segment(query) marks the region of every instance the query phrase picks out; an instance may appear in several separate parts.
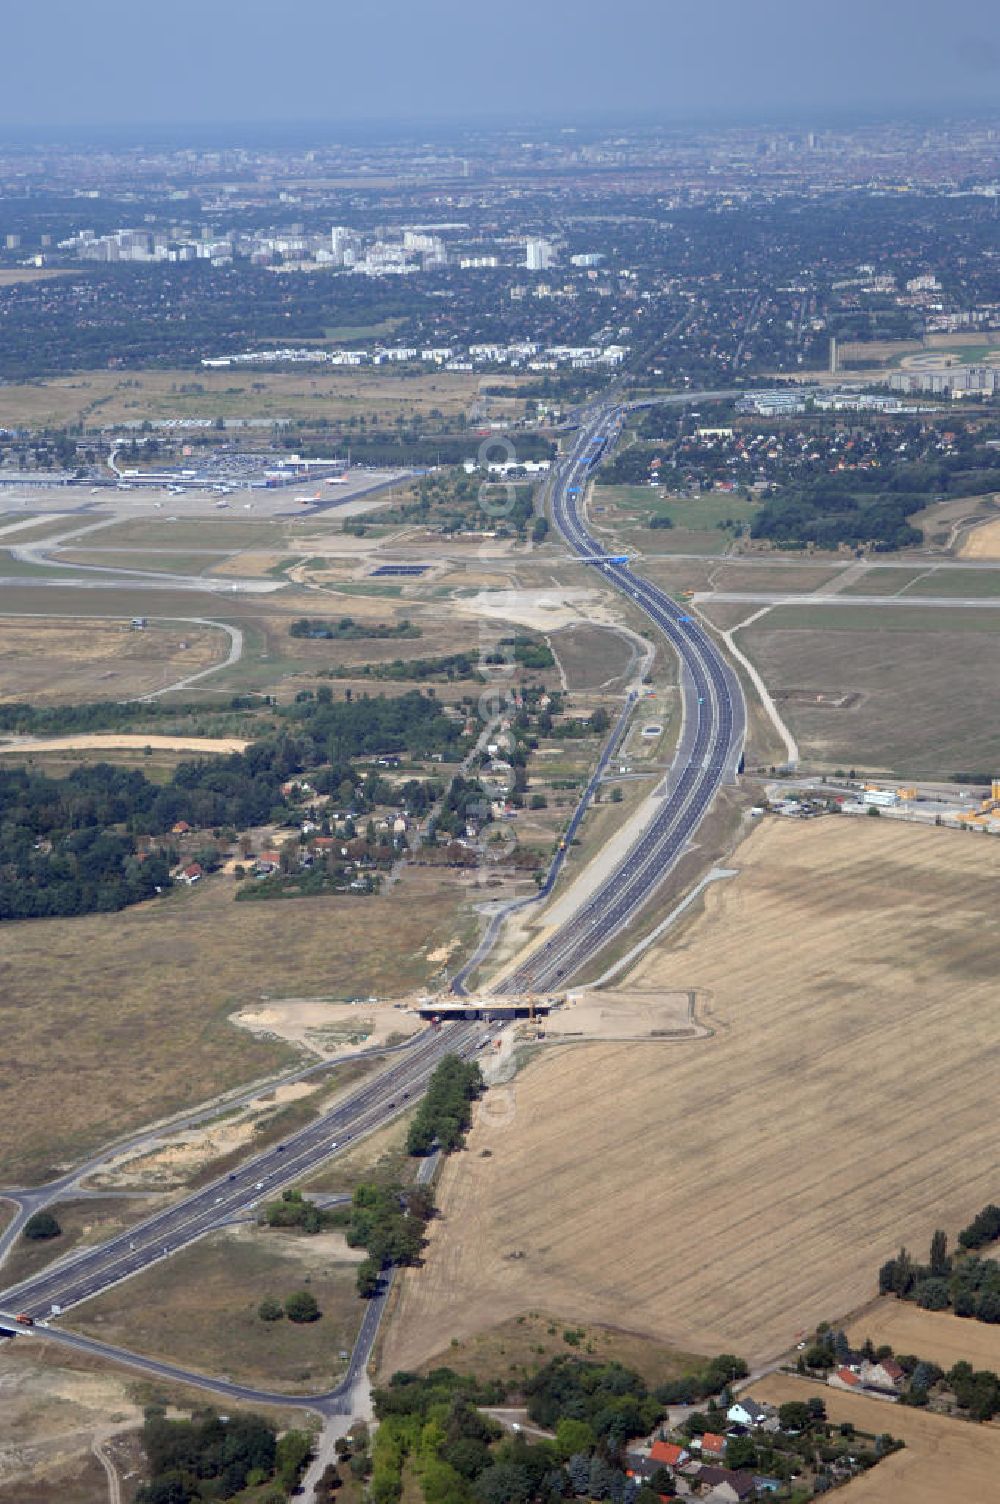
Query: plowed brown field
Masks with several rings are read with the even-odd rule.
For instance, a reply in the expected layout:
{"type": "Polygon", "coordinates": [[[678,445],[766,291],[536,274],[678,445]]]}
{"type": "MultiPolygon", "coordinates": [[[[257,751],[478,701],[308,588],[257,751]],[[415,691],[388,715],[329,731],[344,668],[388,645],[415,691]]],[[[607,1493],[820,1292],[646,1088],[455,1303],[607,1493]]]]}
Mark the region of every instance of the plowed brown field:
{"type": "Polygon", "coordinates": [[[735,855],[742,876],[709,892],[708,909],[681,937],[650,952],[631,979],[637,987],[696,991],[698,1015],[714,1032],[710,1038],[680,1042],[543,1046],[521,1075],[485,1098],[466,1151],[446,1163],[425,1268],[407,1272],[383,1357],[385,1371],[412,1366],[441,1348],[442,1333],[460,1338],[530,1308],[632,1328],[695,1351],[737,1350],[754,1362],[782,1352],[819,1319],[839,1317],[872,1297],[878,1265],[901,1244],[922,1250],[936,1225],[956,1229],[996,1193],[991,1095],[982,1064],[1000,1040],[995,994],[1000,938],[994,915],[1000,843],[942,830],[832,818],[809,823],[767,822],[735,855]]]}

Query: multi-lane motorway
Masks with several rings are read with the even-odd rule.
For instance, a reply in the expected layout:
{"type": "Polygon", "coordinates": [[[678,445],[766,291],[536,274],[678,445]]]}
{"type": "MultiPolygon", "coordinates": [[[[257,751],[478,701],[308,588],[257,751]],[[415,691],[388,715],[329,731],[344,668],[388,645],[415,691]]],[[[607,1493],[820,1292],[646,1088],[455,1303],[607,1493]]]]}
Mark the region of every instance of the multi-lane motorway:
{"type": "MultiPolygon", "coordinates": [[[[554,472],[548,489],[555,524],[576,555],[585,557],[665,635],[680,657],[684,721],[674,764],[658,794],[661,804],[654,818],[592,897],[503,980],[504,992],[543,989],[570,980],[631,923],[681,856],[724,780],[736,773],[745,731],[745,708],[739,682],[704,629],[669,597],[595,542],[581,518],[580,501],[596,461],[617,436],[622,414],[611,399],[585,409],[571,451],[554,472]]],[[[427,1032],[393,1055],[388,1067],[290,1138],[103,1244],[74,1253],[0,1294],[0,1325],[11,1327],[19,1313],[41,1323],[126,1279],[251,1210],[399,1112],[424,1091],[433,1069],[445,1054],[473,1055],[484,1040],[483,1024],[457,1021],[427,1032]]],[[[54,1340],[133,1364],[161,1376],[200,1382],[235,1398],[280,1400],[219,1379],[211,1380],[47,1326],[43,1334],[54,1340]]],[[[340,1408],[367,1358],[386,1296],[369,1303],[347,1376],[332,1392],[293,1401],[319,1409],[340,1408]]],[[[606,748],[605,764],[624,729],[628,705],[606,748]]],[[[587,802],[583,799],[574,818],[578,824],[587,802]]]]}
{"type": "Polygon", "coordinates": [[[501,981],[503,992],[543,990],[564,983],[580,971],[632,921],[679,860],[724,780],[736,774],[745,732],[745,705],[739,681],[705,629],[669,596],[602,549],[587,530],[580,513],[581,499],[596,461],[618,434],[622,414],[606,401],[584,412],[571,452],[555,471],[550,490],[553,521],[576,555],[586,557],[659,628],[680,657],[684,723],[676,758],[660,795],[663,803],[650,824],[589,901],[501,981]]]}
{"type": "Polygon", "coordinates": [[[446,1053],[472,1054],[485,1035],[482,1024],[453,1022],[419,1036],[410,1047],[394,1057],[389,1067],[283,1143],[256,1156],[231,1174],[224,1176],[101,1245],[73,1254],[0,1294],[0,1324],[7,1325],[20,1313],[38,1320],[86,1300],[232,1220],[237,1215],[274,1196],[279,1188],[303,1177],[349,1143],[406,1109],[410,1100],[421,1095],[435,1066],[446,1053]]]}

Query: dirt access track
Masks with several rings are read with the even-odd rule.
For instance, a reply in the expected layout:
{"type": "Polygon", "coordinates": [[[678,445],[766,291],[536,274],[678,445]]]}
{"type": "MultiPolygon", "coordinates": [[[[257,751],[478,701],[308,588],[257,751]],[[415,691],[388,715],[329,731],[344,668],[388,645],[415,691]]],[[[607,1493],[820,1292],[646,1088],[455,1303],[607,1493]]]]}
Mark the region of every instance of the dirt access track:
{"type": "Polygon", "coordinates": [[[755,1364],[788,1350],[806,1329],[864,1305],[873,1295],[879,1264],[903,1243],[923,1251],[935,1226],[957,1228],[997,1193],[991,1100],[982,1065],[1000,1041],[995,990],[1000,944],[994,913],[1000,843],[956,832],[832,817],[807,823],[770,820],[759,825],[730,861],[742,874],[707,891],[705,913],[645,955],[630,980],[634,988],[696,993],[698,1019],[713,1032],[705,1039],[541,1047],[510,1086],[493,1088],[480,1106],[466,1151],[446,1161],[424,1268],[404,1273],[399,1310],[387,1333],[382,1372],[413,1368],[441,1349],[441,1332],[460,1338],[531,1309],[628,1328],[693,1351],[737,1351],[755,1364]]]}
{"type": "Polygon", "coordinates": [[[39,738],[27,737],[14,737],[0,743],[0,753],[19,753],[67,751],[88,751],[117,749],[143,751],[146,747],[164,751],[187,751],[206,754],[227,754],[243,751],[249,744],[247,740],[235,738],[182,737],[165,735],[124,733],[95,733],[66,737],[39,738]]]}

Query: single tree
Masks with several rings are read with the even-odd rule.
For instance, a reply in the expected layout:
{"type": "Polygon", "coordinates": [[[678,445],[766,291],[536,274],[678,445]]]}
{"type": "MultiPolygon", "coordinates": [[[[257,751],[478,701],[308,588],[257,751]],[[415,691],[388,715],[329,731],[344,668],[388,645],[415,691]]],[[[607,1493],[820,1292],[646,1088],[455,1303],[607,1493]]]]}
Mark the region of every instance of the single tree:
{"type": "Polygon", "coordinates": [[[294,1292],[287,1297],[284,1304],[286,1314],[291,1321],[300,1324],[313,1322],[318,1319],[321,1313],[314,1296],[308,1291],[302,1290],[294,1292]]]}
{"type": "Polygon", "coordinates": [[[945,1277],[951,1272],[951,1260],[947,1252],[947,1233],[941,1229],[937,1229],[933,1234],[930,1247],[930,1272],[933,1277],[945,1277]]]}
{"type": "Polygon", "coordinates": [[[357,1291],[360,1296],[365,1299],[371,1298],[378,1294],[380,1286],[380,1267],[375,1261],[369,1258],[358,1265],[356,1276],[357,1291]]]}
{"type": "Polygon", "coordinates": [[[60,1236],[62,1231],[61,1226],[53,1215],[47,1211],[39,1211],[31,1216],[26,1223],[23,1230],[23,1236],[30,1240],[47,1240],[60,1236]]]}

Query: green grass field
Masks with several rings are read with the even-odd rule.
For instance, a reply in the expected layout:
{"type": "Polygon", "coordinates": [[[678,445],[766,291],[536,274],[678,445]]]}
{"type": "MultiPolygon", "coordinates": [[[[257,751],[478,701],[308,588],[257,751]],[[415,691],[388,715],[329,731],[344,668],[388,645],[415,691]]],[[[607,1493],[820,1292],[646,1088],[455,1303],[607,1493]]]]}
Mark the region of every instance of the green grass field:
{"type": "Polygon", "coordinates": [[[697,554],[712,555],[724,553],[733,538],[733,529],[721,525],[731,521],[739,529],[752,518],[756,505],[733,493],[707,493],[698,498],[663,498],[658,490],[643,486],[598,486],[592,496],[591,515],[597,530],[645,555],[697,554]],[[649,528],[649,519],[667,516],[674,525],[670,528],[649,528]]]}
{"type": "Polygon", "coordinates": [[[0,549],[0,575],[11,577],[22,577],[26,579],[64,575],[79,578],[79,572],[60,568],[54,565],[37,564],[16,559],[9,550],[0,549]]]}
{"type": "Polygon", "coordinates": [[[767,630],[803,629],[836,632],[858,632],[876,635],[888,635],[906,633],[931,633],[1000,634],[1000,611],[993,609],[922,607],[915,601],[912,608],[895,606],[885,607],[860,605],[856,608],[818,605],[814,606],[784,605],[773,608],[759,625],[767,630]]]}
{"type": "Polygon", "coordinates": [[[643,486],[599,486],[595,492],[595,505],[613,504],[624,513],[636,516],[669,516],[675,528],[696,531],[710,529],[727,520],[742,523],[751,520],[757,509],[757,504],[746,500],[734,493],[710,492],[698,498],[662,498],[657,490],[643,486]]]}
{"type": "Polygon", "coordinates": [[[845,596],[858,595],[894,595],[902,592],[919,577],[923,571],[918,568],[879,568],[865,571],[859,578],[846,585],[840,593],[845,596]]]}
{"type": "Polygon", "coordinates": [[[906,586],[903,592],[907,597],[924,595],[931,596],[967,598],[1000,596],[1000,569],[995,571],[970,569],[964,570],[948,568],[933,571],[914,580],[912,584],[906,586]]]}
{"type": "Polygon", "coordinates": [[[926,608],[914,607],[777,607],[738,635],[738,643],[756,665],[800,747],[804,762],[824,768],[846,767],[918,777],[950,777],[957,772],[989,771],[995,765],[1000,741],[1000,702],[993,665],[1000,636],[1000,610],[926,608]]]}

